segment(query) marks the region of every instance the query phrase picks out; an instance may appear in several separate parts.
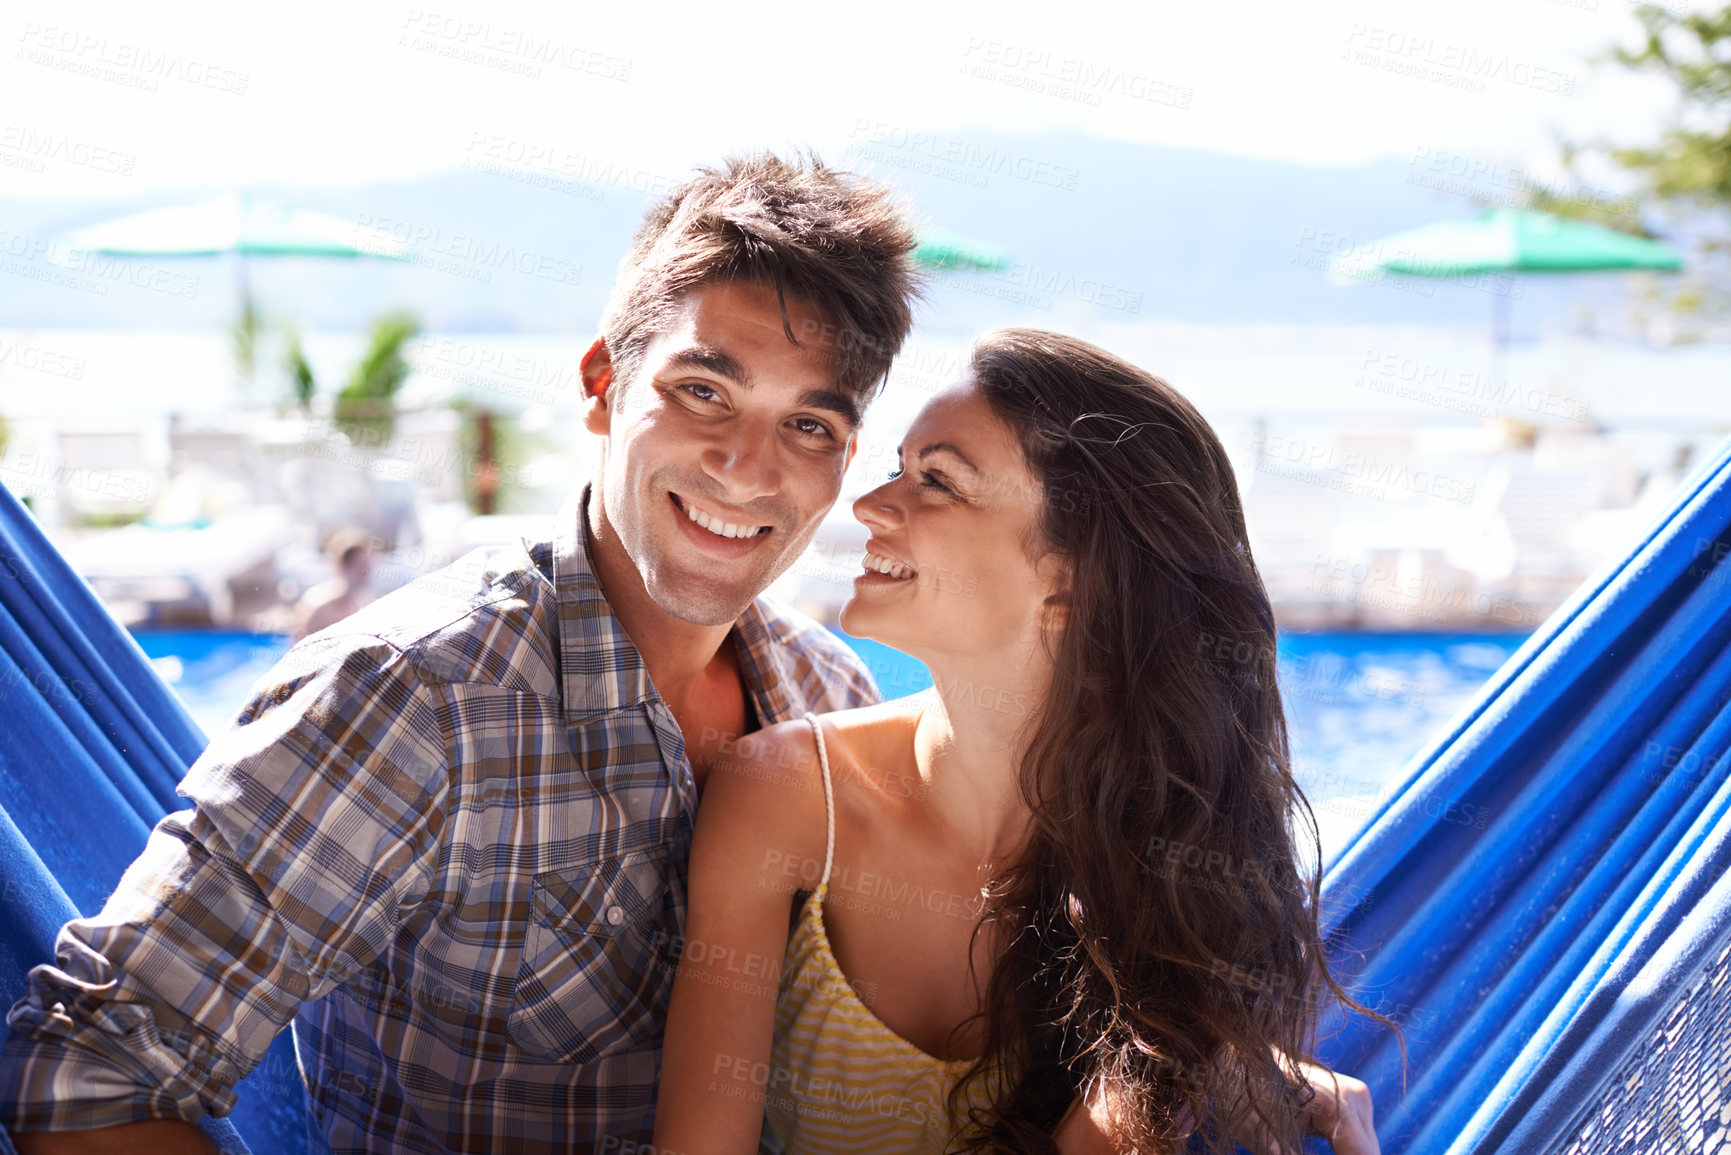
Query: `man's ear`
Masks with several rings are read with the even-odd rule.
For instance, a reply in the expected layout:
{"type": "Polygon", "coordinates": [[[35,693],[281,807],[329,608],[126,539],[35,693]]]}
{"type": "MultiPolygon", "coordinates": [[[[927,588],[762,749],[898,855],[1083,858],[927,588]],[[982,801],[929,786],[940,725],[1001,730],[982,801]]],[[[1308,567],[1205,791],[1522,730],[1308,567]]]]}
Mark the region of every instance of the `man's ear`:
{"type": "Polygon", "coordinates": [[[845,454],[843,470],[843,475],[850,468],[859,448],[859,432],[857,428],[850,436],[845,454]]]}
{"type": "Polygon", "coordinates": [[[583,422],[589,431],[599,436],[609,435],[612,403],[613,370],[610,352],[603,337],[597,337],[579,361],[584,393],[584,405],[583,422]]]}

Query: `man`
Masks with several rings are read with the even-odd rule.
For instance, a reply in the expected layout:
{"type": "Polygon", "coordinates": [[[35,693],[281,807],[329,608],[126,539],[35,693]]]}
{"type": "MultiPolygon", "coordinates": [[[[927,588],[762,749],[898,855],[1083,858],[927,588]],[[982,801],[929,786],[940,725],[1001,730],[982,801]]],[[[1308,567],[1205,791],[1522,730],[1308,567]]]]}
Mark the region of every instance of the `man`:
{"type": "Polygon", "coordinates": [[[781,720],[878,701],[865,667],[820,626],[757,595],[799,556],[838,495],[861,415],[910,327],[913,232],[881,184],[763,154],[703,172],[651,210],[624,262],[597,339],[581,361],[588,428],[604,440],[593,480],[559,518],[555,539],[471,557],[383,599],[289,652],[265,687],[194,765],[181,789],[194,808],[164,819],[99,916],[72,921],[9,1017],[3,1112],[21,1151],[209,1151],[189,1120],[227,1111],[239,1080],[291,1018],[316,1120],[336,1151],[629,1151],[651,1139],[660,1032],[683,922],[690,832],[709,757],[740,733],[781,720]]]}

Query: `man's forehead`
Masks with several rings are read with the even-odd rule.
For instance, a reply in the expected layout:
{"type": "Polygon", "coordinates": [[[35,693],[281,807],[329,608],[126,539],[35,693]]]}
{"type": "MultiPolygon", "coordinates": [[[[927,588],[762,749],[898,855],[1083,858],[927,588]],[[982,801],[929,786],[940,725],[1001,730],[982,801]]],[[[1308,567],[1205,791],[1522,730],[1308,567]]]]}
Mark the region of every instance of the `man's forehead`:
{"type": "Polygon", "coordinates": [[[782,309],[783,300],[773,287],[756,282],[733,282],[699,286],[681,297],[675,322],[668,332],[684,331],[709,343],[728,330],[744,331],[765,339],[774,337],[799,349],[805,355],[832,362],[837,359],[843,344],[843,334],[827,313],[813,302],[793,295],[785,295],[785,318],[782,309]]]}

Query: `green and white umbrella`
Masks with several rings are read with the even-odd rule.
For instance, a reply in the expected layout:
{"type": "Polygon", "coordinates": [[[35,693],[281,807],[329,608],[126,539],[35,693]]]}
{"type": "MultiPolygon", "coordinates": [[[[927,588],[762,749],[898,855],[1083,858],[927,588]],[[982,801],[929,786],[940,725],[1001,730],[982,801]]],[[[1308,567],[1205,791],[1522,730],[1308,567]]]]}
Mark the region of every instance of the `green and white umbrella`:
{"type": "Polygon", "coordinates": [[[914,256],[916,263],[929,269],[940,270],[971,271],[975,270],[994,271],[1008,268],[1011,262],[1008,253],[1001,248],[941,229],[929,228],[921,230],[914,256]]]}
{"type": "Polygon", "coordinates": [[[1473,219],[1441,221],[1375,241],[1335,258],[1330,265],[1330,278],[1346,285],[1383,273],[1430,277],[1463,276],[1491,272],[1570,273],[1631,269],[1675,271],[1682,267],[1681,257],[1669,245],[1586,222],[1560,218],[1532,210],[1498,208],[1473,219]]]}
{"type": "Polygon", "coordinates": [[[290,207],[240,193],[192,204],[148,210],[83,228],[61,238],[69,249],[123,256],[294,255],[348,258],[361,257],[404,258],[409,246],[365,232],[354,222],[316,211],[290,207]]]}
{"type": "Polygon", "coordinates": [[[412,258],[411,246],[336,216],[237,193],[193,204],[152,209],[81,228],[58,239],[69,254],[96,253],[125,257],[194,257],[234,254],[237,260],[237,293],[243,318],[252,310],[246,260],[255,256],[304,256],[328,258],[375,257],[400,260],[412,258]]]}
{"type": "Polygon", "coordinates": [[[256,321],[247,267],[250,258],[291,256],[347,259],[367,257],[404,260],[414,257],[410,246],[382,233],[336,216],[237,193],[192,204],[148,210],[82,228],[60,237],[55,260],[75,265],[82,254],[95,253],[123,257],[189,258],[232,254],[236,259],[237,326],[250,340],[256,321]]]}
{"type": "MultiPolygon", "coordinates": [[[[1589,223],[1524,209],[1496,208],[1476,218],[1440,221],[1362,245],[1331,260],[1328,279],[1339,286],[1366,283],[1386,275],[1439,278],[1467,277],[1492,273],[1567,274],[1626,270],[1677,271],[1683,260],[1670,245],[1589,223]]],[[[1493,292],[1493,381],[1507,343],[1507,292],[1493,292]]]]}

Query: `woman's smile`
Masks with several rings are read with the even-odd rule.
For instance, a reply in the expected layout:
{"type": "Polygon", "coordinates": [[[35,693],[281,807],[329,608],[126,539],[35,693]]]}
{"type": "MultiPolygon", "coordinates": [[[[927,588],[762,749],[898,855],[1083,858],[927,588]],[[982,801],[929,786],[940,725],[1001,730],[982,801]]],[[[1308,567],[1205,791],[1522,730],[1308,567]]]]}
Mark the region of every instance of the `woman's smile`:
{"type": "Polygon", "coordinates": [[[882,545],[873,540],[868,540],[866,551],[862,563],[865,572],[855,577],[856,584],[863,580],[878,577],[884,578],[893,583],[908,582],[917,577],[918,571],[911,565],[890,554],[882,545]]]}

